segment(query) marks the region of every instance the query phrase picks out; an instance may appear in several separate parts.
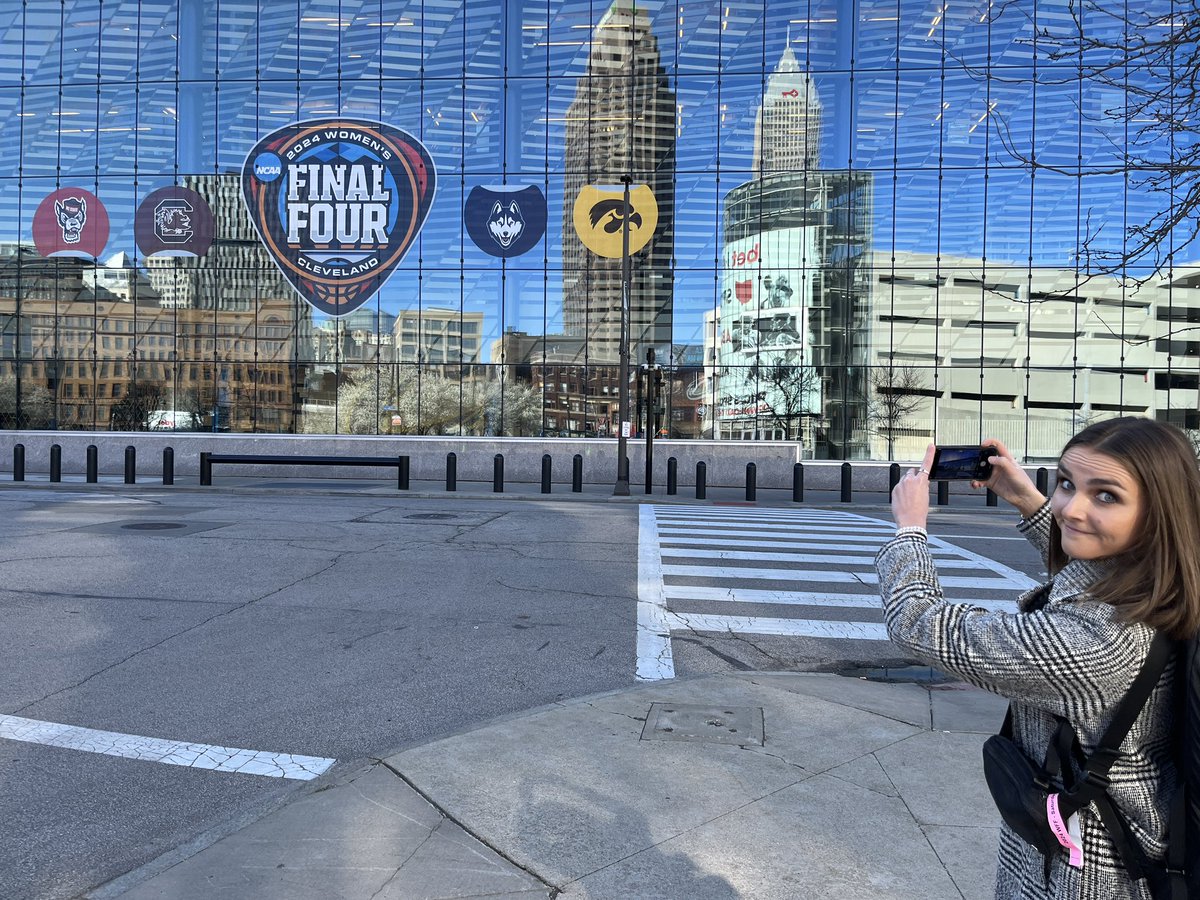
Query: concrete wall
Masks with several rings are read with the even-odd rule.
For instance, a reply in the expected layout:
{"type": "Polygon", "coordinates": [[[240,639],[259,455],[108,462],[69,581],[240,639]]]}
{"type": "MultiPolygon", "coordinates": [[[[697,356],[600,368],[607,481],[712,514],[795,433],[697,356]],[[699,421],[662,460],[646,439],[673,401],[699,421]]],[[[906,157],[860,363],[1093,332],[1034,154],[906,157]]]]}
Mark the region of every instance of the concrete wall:
{"type": "MultiPolygon", "coordinates": [[[[443,481],[446,473],[446,454],[456,453],[458,481],[492,483],[494,454],[505,455],[505,482],[540,482],[542,454],[553,456],[552,480],[557,484],[570,484],[573,455],[582,455],[585,484],[613,484],[616,475],[617,439],[472,438],[409,436],[282,435],[149,432],[4,431],[0,433],[0,472],[11,474],[14,444],[24,444],[27,473],[48,473],[50,446],[56,443],[62,447],[62,473],[81,474],[85,471],[87,445],[97,445],[99,472],[118,475],[124,472],[124,449],[129,445],[136,447],[138,479],[161,478],[163,448],[173,447],[176,477],[198,476],[200,452],[290,455],[409,457],[412,481],[443,481]]],[[[659,441],[654,444],[654,482],[665,485],[668,457],[677,457],[679,487],[695,485],[696,462],[705,461],[708,486],[742,487],[745,483],[747,463],[755,463],[758,488],[791,490],[794,463],[799,462],[799,445],[793,442],[689,441],[659,441]]],[[[390,470],[360,467],[258,466],[220,466],[215,467],[214,481],[223,476],[383,478],[395,477],[390,470]]],[[[805,490],[837,490],[840,486],[840,461],[803,461],[805,490]]],[[[889,463],[860,461],[853,464],[853,490],[887,492],[889,463]]],[[[631,485],[635,492],[644,482],[644,440],[628,440],[631,485]]],[[[968,485],[951,483],[953,492],[969,490],[968,485]]]]}

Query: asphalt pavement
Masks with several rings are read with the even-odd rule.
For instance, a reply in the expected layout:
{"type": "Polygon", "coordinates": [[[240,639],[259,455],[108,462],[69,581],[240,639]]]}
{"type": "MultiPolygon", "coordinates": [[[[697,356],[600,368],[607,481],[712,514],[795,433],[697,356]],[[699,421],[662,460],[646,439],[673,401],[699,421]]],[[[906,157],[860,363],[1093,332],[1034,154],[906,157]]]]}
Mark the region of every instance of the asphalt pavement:
{"type": "MultiPolygon", "coordinates": [[[[1,897],[324,898],[576,897],[979,898],[991,896],[997,820],[981,778],[978,748],[1002,718],[1002,701],[921,670],[870,670],[861,660],[850,675],[682,668],[674,679],[640,683],[633,678],[637,560],[613,555],[636,542],[636,518],[620,510],[647,497],[613,498],[607,486],[543,496],[536,485],[510,485],[501,497],[484,485],[462,484],[453,497],[432,483],[401,493],[386,481],[231,479],[216,488],[153,485],[3,484],[0,498],[13,500],[0,530],[9,541],[0,601],[19,612],[4,680],[9,684],[0,713],[142,734],[218,737],[222,748],[268,746],[335,763],[311,780],[293,781],[192,769],[182,783],[169,767],[0,739],[1,791],[18,800],[17,826],[41,852],[0,851],[1,897]],[[55,847],[136,846],[106,867],[62,855],[59,872],[44,872],[55,847]],[[55,805],[38,804],[29,777],[37,787],[60,786],[55,805]],[[235,523],[228,510],[239,498],[260,513],[235,523]],[[142,544],[103,544],[117,529],[132,529],[142,544]],[[157,525],[191,541],[178,557],[157,525]],[[70,827],[45,820],[49,807],[69,808],[70,827]],[[92,833],[78,823],[92,812],[102,824],[92,833]]],[[[1012,516],[958,495],[933,517],[979,541],[1012,516]]],[[[655,503],[748,507],[741,489],[709,489],[709,498],[654,496],[655,503]]],[[[805,501],[887,517],[881,494],[844,507],[831,495],[805,501]]],[[[759,491],[755,508],[794,508],[790,493],[759,491]]]]}

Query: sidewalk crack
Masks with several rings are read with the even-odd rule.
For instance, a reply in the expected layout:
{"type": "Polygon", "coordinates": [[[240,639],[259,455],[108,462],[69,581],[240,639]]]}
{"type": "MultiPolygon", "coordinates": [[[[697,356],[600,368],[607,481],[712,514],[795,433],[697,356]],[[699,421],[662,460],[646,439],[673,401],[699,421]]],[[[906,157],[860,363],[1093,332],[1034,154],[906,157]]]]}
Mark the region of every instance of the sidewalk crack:
{"type": "Polygon", "coordinates": [[[478,832],[440,806],[429,794],[386,760],[378,760],[386,769],[391,772],[442,816],[443,823],[449,821],[480,844],[494,853],[497,857],[541,882],[548,890],[551,898],[557,897],[561,889],[529,866],[513,858],[478,832]]]}

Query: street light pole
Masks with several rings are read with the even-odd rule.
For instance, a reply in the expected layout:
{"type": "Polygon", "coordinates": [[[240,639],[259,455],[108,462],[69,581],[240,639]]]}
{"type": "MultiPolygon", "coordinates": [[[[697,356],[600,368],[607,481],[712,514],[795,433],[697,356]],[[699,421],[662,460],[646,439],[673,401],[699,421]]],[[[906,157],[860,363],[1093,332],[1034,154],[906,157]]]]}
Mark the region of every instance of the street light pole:
{"type": "Polygon", "coordinates": [[[630,192],[632,177],[629,173],[622,176],[624,187],[624,211],[622,225],[622,273],[621,318],[619,345],[619,379],[618,467],[613,496],[630,496],[627,438],[629,429],[629,333],[631,278],[629,215],[631,207],[630,192]]]}

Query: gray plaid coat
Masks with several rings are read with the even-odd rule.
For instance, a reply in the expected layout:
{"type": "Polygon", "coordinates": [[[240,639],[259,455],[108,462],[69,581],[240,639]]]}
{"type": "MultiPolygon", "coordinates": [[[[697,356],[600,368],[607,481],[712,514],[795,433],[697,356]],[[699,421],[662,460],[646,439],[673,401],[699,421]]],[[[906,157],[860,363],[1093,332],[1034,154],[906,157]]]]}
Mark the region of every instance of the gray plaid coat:
{"type": "MultiPolygon", "coordinates": [[[[1013,720],[1014,740],[1034,760],[1041,763],[1056,724],[1053,715],[1063,716],[1075,726],[1085,754],[1091,753],[1147,655],[1154,632],[1145,625],[1119,623],[1112,606],[1089,599],[1086,589],[1105,573],[1106,562],[1072,561],[1054,578],[1045,607],[1031,612],[1027,605],[1040,588],[1019,598],[1019,613],[993,612],[944,600],[926,538],[916,533],[893,538],[876,557],[886,628],[896,645],[972,684],[1015,701],[1013,720]]],[[[1080,811],[1084,862],[1082,870],[1069,867],[1065,851],[1054,858],[1047,879],[1042,856],[1004,825],[1001,829],[996,896],[999,900],[1149,900],[1145,882],[1132,883],[1092,805],[1080,811]]],[[[1171,759],[1173,663],[1169,664],[1122,745],[1123,756],[1112,766],[1110,795],[1151,859],[1163,859],[1167,817],[1176,774],[1171,759]]],[[[1049,542],[1050,512],[1048,503],[1019,527],[1045,559],[1049,542]]]]}

